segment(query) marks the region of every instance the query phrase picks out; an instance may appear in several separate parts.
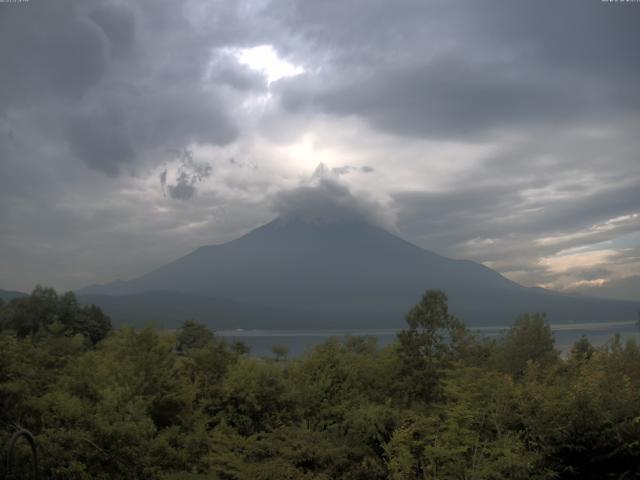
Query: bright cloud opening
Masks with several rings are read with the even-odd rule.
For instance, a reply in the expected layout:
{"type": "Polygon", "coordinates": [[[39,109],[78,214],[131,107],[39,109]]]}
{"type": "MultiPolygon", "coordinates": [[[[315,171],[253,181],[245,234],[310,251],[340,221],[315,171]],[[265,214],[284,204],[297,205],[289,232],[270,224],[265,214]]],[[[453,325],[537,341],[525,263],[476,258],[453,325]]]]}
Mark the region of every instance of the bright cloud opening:
{"type": "Polygon", "coordinates": [[[565,254],[560,253],[549,257],[544,257],[539,260],[539,264],[548,268],[549,271],[555,273],[563,273],[576,268],[586,268],[604,265],[608,265],[612,258],[620,254],[614,250],[599,250],[597,251],[590,251],[582,253],[575,253],[565,254]]]}
{"type": "Polygon", "coordinates": [[[262,45],[254,47],[242,49],[238,50],[235,54],[239,62],[254,70],[262,72],[266,75],[269,83],[276,81],[281,78],[298,75],[306,71],[300,66],[295,65],[280,58],[271,45],[262,45]]]}

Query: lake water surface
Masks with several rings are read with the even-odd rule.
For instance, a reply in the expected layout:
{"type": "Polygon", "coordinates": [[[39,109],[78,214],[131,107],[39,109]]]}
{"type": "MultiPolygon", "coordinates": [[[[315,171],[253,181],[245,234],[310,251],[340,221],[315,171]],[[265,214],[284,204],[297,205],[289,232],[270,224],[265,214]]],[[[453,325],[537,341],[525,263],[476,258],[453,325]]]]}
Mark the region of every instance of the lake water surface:
{"type": "MultiPolygon", "coordinates": [[[[331,337],[363,336],[376,337],[379,345],[384,346],[394,341],[398,330],[392,329],[352,329],[350,330],[232,330],[220,331],[216,333],[231,341],[240,340],[250,347],[250,355],[255,356],[273,356],[272,347],[276,345],[288,347],[290,357],[299,356],[315,345],[322,343],[331,337]]],[[[584,335],[596,346],[601,346],[613,337],[617,332],[623,341],[633,338],[640,342],[640,330],[635,322],[618,322],[616,323],[558,324],[551,325],[552,331],[554,335],[557,349],[566,352],[570,349],[574,342],[584,335]]],[[[480,335],[490,338],[496,338],[509,327],[476,327],[470,329],[480,335]]]]}

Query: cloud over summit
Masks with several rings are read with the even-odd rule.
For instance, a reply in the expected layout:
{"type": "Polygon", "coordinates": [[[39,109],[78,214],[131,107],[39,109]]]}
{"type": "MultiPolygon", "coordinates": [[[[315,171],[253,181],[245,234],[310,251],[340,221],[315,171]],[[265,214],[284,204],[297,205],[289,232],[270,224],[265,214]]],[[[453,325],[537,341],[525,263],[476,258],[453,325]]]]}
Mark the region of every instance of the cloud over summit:
{"type": "Polygon", "coordinates": [[[390,230],[396,230],[393,216],[387,207],[363,194],[357,195],[353,193],[347,184],[340,180],[339,174],[322,163],[316,167],[310,178],[297,187],[277,193],[272,200],[272,207],[282,219],[289,220],[301,220],[312,223],[328,223],[348,221],[354,221],[372,224],[390,230]]]}

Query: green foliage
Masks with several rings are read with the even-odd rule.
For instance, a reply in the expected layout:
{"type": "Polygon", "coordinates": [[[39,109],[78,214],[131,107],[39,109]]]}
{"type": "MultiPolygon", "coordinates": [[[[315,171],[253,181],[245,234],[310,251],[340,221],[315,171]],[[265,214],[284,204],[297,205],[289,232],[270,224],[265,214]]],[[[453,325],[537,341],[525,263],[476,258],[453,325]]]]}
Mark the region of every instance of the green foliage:
{"type": "Polygon", "coordinates": [[[401,331],[398,335],[398,353],[402,366],[401,374],[405,381],[402,387],[407,401],[417,400],[430,401],[437,399],[440,394],[440,379],[442,370],[448,367],[451,361],[455,360],[462,349],[468,336],[466,329],[460,321],[448,313],[447,297],[444,292],[437,290],[427,290],[419,302],[407,314],[406,319],[409,329],[401,331]]]}
{"type": "Polygon", "coordinates": [[[448,312],[445,294],[429,291],[407,316],[408,327],[393,345],[381,349],[372,338],[331,339],[299,358],[278,361],[248,357],[243,349],[230,345],[199,324],[189,320],[176,333],[125,328],[91,337],[89,316],[100,326],[99,314],[77,304],[72,294],[59,295],[49,289],[37,288],[32,299],[0,305],[0,445],[6,441],[17,424],[33,431],[39,446],[44,479],[164,479],[168,480],[245,479],[381,480],[392,479],[610,479],[640,478],[640,349],[635,341],[623,343],[618,336],[599,349],[580,339],[565,359],[555,352],[550,330],[541,315],[522,316],[504,336],[494,341],[477,340],[448,312]]]}
{"type": "Polygon", "coordinates": [[[273,352],[277,361],[285,360],[289,352],[289,348],[287,346],[279,345],[274,345],[272,348],[272,352],[273,352]]]}
{"type": "Polygon", "coordinates": [[[204,348],[209,342],[213,340],[213,333],[204,325],[193,320],[186,320],[182,325],[179,331],[177,339],[177,350],[184,352],[192,349],[204,348]]]}
{"type": "Polygon", "coordinates": [[[238,354],[239,355],[246,355],[250,353],[250,347],[243,342],[237,340],[232,342],[231,346],[231,350],[238,354]]]}
{"type": "Polygon", "coordinates": [[[579,361],[589,361],[595,352],[595,349],[584,334],[579,340],[575,342],[571,349],[570,354],[572,359],[579,361]]]}
{"type": "Polygon", "coordinates": [[[61,336],[83,335],[92,346],[106,337],[111,330],[111,321],[96,305],[80,306],[73,292],[68,292],[60,296],[53,289],[37,286],[29,297],[17,298],[4,305],[0,305],[0,330],[15,332],[17,338],[24,338],[30,335],[33,339],[50,335],[61,336]]]}
{"type": "Polygon", "coordinates": [[[484,371],[476,368],[468,367],[453,371],[445,381],[443,399],[427,412],[421,414],[413,413],[396,429],[391,440],[386,446],[386,452],[389,459],[391,478],[397,479],[412,478],[472,478],[483,479],[532,478],[531,466],[536,454],[526,450],[523,440],[517,430],[517,418],[512,414],[516,401],[513,384],[508,378],[495,372],[484,371]]]}
{"type": "Polygon", "coordinates": [[[544,314],[537,313],[532,315],[526,314],[520,316],[506,333],[496,352],[495,359],[497,368],[517,378],[521,377],[525,372],[529,363],[536,363],[544,368],[550,368],[558,362],[559,356],[554,347],[554,338],[549,325],[546,321],[544,314]]]}
{"type": "Polygon", "coordinates": [[[261,362],[256,362],[250,359],[242,358],[231,367],[223,383],[222,394],[222,401],[225,421],[239,432],[246,435],[272,429],[284,424],[292,419],[294,414],[292,400],[280,368],[273,364],[261,362]]]}

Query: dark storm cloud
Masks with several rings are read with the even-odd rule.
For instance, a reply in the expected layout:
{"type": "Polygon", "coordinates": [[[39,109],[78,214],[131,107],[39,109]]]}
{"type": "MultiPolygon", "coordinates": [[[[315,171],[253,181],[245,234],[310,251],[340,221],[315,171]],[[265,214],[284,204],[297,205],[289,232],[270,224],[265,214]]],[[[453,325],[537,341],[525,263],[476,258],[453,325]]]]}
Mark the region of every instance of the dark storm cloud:
{"type": "Polygon", "coordinates": [[[95,22],[102,30],[108,39],[110,46],[110,54],[115,57],[119,57],[127,55],[131,50],[133,46],[135,37],[136,22],[134,13],[126,4],[100,4],[93,9],[89,14],[89,18],[95,22]]]}
{"type": "MultiPolygon", "coordinates": [[[[479,237],[505,237],[516,234],[537,234],[543,236],[570,232],[591,227],[616,217],[640,211],[640,192],[636,184],[625,186],[612,186],[601,192],[558,199],[551,199],[544,195],[531,199],[524,196],[523,191],[536,184],[504,185],[498,183],[481,187],[469,187],[463,190],[439,192],[408,192],[395,194],[394,199],[399,216],[398,225],[400,229],[412,234],[423,235],[434,242],[434,247],[440,247],[453,241],[460,242],[479,237]]],[[[613,232],[604,230],[599,237],[595,231],[591,239],[599,241],[607,239],[613,232]]],[[[627,233],[637,228],[637,224],[630,224],[626,230],[623,224],[616,233],[627,233]]],[[[566,248],[575,240],[569,239],[566,248]]]]}
{"type": "MultiPolygon", "coordinates": [[[[89,167],[112,176],[119,175],[123,165],[131,165],[151,152],[185,147],[192,141],[224,146],[237,138],[238,129],[228,112],[227,106],[213,83],[205,86],[204,79],[211,49],[199,47],[197,33],[190,30],[182,15],[175,16],[173,28],[165,31],[161,43],[154,40],[156,26],[147,14],[152,5],[140,2],[131,7],[121,3],[93,0],[82,2],[61,1],[49,2],[34,0],[24,4],[0,4],[0,51],[4,73],[0,79],[0,104],[6,112],[30,115],[34,143],[38,141],[39,127],[46,136],[58,131],[58,142],[67,142],[70,152],[89,167]],[[54,111],[56,116],[48,126],[42,119],[54,111]],[[60,131],[57,126],[66,124],[67,128],[60,131]]],[[[181,14],[179,7],[167,7],[181,14]]]]}
{"type": "MultiPolygon", "coordinates": [[[[199,191],[187,202],[172,202],[161,215],[154,202],[163,202],[143,186],[150,175],[159,175],[158,167],[172,161],[173,153],[196,141],[203,145],[225,146],[237,140],[240,130],[234,111],[243,99],[220,80],[206,78],[210,60],[217,49],[251,44],[264,34],[261,26],[248,18],[260,9],[246,10],[234,2],[208,3],[144,0],[129,2],[102,0],[32,0],[20,3],[0,2],[0,221],[3,225],[0,244],[5,254],[0,262],[0,283],[27,289],[40,282],[64,288],[81,285],[96,276],[127,275],[144,269],[191,245],[193,234],[202,235],[200,243],[217,235],[234,235],[261,216],[250,199],[237,201],[237,206],[218,198],[214,207],[209,196],[199,191]],[[143,244],[148,246],[148,234],[157,238],[162,254],[150,263],[143,244]],[[183,223],[204,221],[217,228],[179,230],[183,223]],[[139,261],[148,262],[145,267],[129,267],[139,261]],[[224,221],[214,215],[224,207],[224,221]],[[120,274],[111,268],[120,263],[120,274]],[[114,178],[106,183],[103,175],[114,178]]],[[[174,176],[169,177],[175,196],[188,196],[189,187],[182,187],[174,176]]]]}
{"type": "Polygon", "coordinates": [[[337,175],[344,175],[349,173],[353,171],[354,167],[348,165],[344,165],[346,166],[334,167],[330,170],[337,175]]]}
{"type": "Polygon", "coordinates": [[[515,229],[529,233],[538,232],[548,232],[569,231],[590,226],[594,224],[604,222],[615,217],[636,213],[640,208],[640,188],[635,184],[610,187],[604,191],[562,200],[551,201],[542,199],[532,205],[533,208],[540,208],[515,223],[515,229]]]}
{"type": "Polygon", "coordinates": [[[262,92],[267,89],[267,79],[265,75],[239,63],[237,59],[229,55],[224,55],[212,65],[209,75],[209,78],[214,81],[244,92],[249,92],[253,91],[262,92]]]}
{"type": "MultiPolygon", "coordinates": [[[[120,109],[127,113],[133,133],[141,144],[148,148],[156,148],[161,145],[173,149],[186,147],[191,141],[220,145],[226,145],[237,138],[238,129],[225,114],[224,105],[219,95],[210,93],[205,96],[204,92],[193,91],[186,85],[182,85],[178,88],[168,85],[162,90],[133,92],[129,91],[118,92],[115,97],[120,109]]],[[[110,100],[106,99],[99,106],[107,106],[110,100]]]]}
{"type": "MultiPolygon", "coordinates": [[[[358,218],[387,226],[394,222],[384,206],[357,193],[360,186],[375,189],[376,199],[391,195],[400,230],[407,239],[446,255],[490,262],[502,271],[517,272],[527,284],[565,280],[540,262],[541,257],[638,232],[640,152],[640,54],[640,9],[637,4],[596,0],[447,2],[443,1],[334,0],[303,2],[292,0],[189,1],[33,0],[17,4],[0,2],[0,217],[3,274],[26,285],[57,278],[63,286],[76,286],[142,272],[197,245],[230,239],[269,219],[272,214],[328,218],[358,218]],[[267,75],[240,63],[233,52],[270,44],[281,58],[305,69],[303,74],[267,83],[267,75]],[[346,154],[294,188],[286,188],[313,159],[280,157],[307,132],[315,139],[314,153],[346,154]],[[197,162],[179,161],[174,154],[188,147],[207,152],[197,162]],[[464,153],[440,159],[441,145],[464,153]],[[153,260],[146,256],[150,238],[157,239],[153,260]]],[[[610,259],[610,273],[639,260],[631,248],[610,259]]],[[[593,278],[595,270],[571,270],[572,280],[593,278]]]]}
{"type": "Polygon", "coordinates": [[[112,176],[117,175],[123,165],[132,163],[135,157],[135,151],[123,116],[115,113],[103,113],[78,116],[70,120],[67,138],[72,152],[88,166],[112,176]]]}
{"type": "Polygon", "coordinates": [[[571,0],[560,2],[547,1],[535,2],[505,2],[495,0],[486,4],[476,6],[477,22],[470,22],[472,34],[482,37],[485,41],[492,36],[496,45],[503,38],[510,38],[524,55],[523,59],[542,67],[554,68],[557,73],[565,72],[588,73],[608,82],[625,80],[625,85],[640,74],[640,61],[630,45],[637,44],[640,39],[637,23],[640,18],[639,9],[595,0],[571,0]],[[489,28],[482,33],[484,26],[489,28]]]}
{"type": "Polygon", "coordinates": [[[310,180],[295,188],[283,190],[274,195],[271,202],[273,210],[283,219],[301,219],[307,221],[320,223],[342,221],[356,221],[374,224],[387,229],[393,229],[393,223],[387,209],[379,203],[371,199],[352,193],[349,187],[340,180],[337,174],[321,163],[314,171],[310,180]]]}
{"type": "Polygon", "coordinates": [[[344,175],[355,172],[366,173],[365,174],[374,172],[375,170],[373,167],[366,165],[360,167],[356,167],[351,165],[342,165],[344,166],[334,167],[330,170],[337,175],[344,175]]]}
{"type": "Polygon", "coordinates": [[[159,178],[160,180],[161,188],[163,192],[163,195],[166,195],[166,191],[167,177],[168,172],[165,168],[160,174],[159,178]]]}
{"type": "Polygon", "coordinates": [[[182,172],[178,177],[175,185],[168,185],[168,190],[171,198],[178,199],[186,200],[190,199],[194,195],[196,191],[196,187],[194,186],[193,181],[186,173],[182,172]]]}
{"type": "Polygon", "coordinates": [[[303,76],[290,80],[282,95],[283,104],[289,111],[318,107],[325,112],[341,116],[360,115],[376,127],[395,134],[422,137],[448,138],[453,137],[470,139],[474,136],[525,124],[534,125],[550,121],[565,121],[584,113],[589,103],[589,95],[583,85],[555,85],[545,79],[533,79],[530,74],[525,74],[497,71],[489,66],[476,66],[445,62],[420,66],[405,66],[399,70],[393,69],[379,71],[372,77],[350,78],[344,83],[332,87],[323,85],[317,92],[307,86],[308,79],[303,76]]]}
{"type": "Polygon", "coordinates": [[[364,9],[354,2],[298,6],[291,20],[314,48],[324,49],[331,60],[321,71],[281,81],[278,87],[284,108],[289,112],[319,111],[339,116],[358,116],[379,129],[401,135],[421,137],[470,139],[476,136],[552,124],[565,125],[571,122],[605,122],[624,111],[635,116],[638,105],[637,84],[640,79],[640,57],[628,46],[640,44],[640,9],[611,5],[598,1],[569,0],[561,2],[475,2],[471,4],[431,2],[410,2],[401,6],[388,2],[372,2],[364,9]],[[420,26],[416,24],[416,18],[425,22],[420,26]],[[357,17],[359,22],[346,21],[357,17]]]}
{"type": "Polygon", "coordinates": [[[471,187],[457,191],[431,192],[400,192],[393,195],[398,213],[398,227],[409,235],[424,236],[432,241],[431,248],[438,248],[448,244],[462,241],[479,236],[492,236],[497,234],[496,212],[505,213],[516,210],[522,203],[517,187],[501,185],[477,188],[471,187]]]}
{"type": "Polygon", "coordinates": [[[256,164],[249,160],[241,160],[234,157],[233,157],[228,160],[229,164],[241,169],[257,170],[258,168],[257,164],[256,164]]]}
{"type": "Polygon", "coordinates": [[[193,152],[186,150],[180,153],[180,164],[175,175],[175,183],[168,183],[167,179],[168,169],[163,170],[160,175],[160,182],[163,193],[168,192],[171,199],[186,200],[190,199],[197,193],[197,184],[204,181],[212,175],[213,168],[209,163],[196,161],[193,157],[193,152]]]}
{"type": "Polygon", "coordinates": [[[98,83],[108,68],[108,41],[100,27],[89,18],[72,14],[76,9],[74,2],[63,0],[54,2],[34,1],[18,5],[6,3],[0,5],[0,55],[3,73],[0,77],[0,105],[4,109],[25,104],[34,106],[60,96],[63,100],[78,99],[91,87],[98,83]]]}

